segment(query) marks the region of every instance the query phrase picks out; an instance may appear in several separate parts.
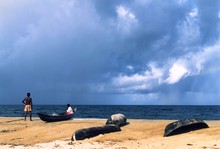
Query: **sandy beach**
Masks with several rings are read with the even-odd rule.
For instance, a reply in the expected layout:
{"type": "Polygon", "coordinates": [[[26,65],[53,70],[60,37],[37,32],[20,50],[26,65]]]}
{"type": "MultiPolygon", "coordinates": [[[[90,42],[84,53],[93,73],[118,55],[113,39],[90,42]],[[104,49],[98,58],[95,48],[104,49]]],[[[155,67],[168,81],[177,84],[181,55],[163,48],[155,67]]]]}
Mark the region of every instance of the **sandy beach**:
{"type": "Polygon", "coordinates": [[[220,121],[205,121],[209,126],[209,128],[193,131],[183,134],[167,137],[163,137],[165,126],[170,123],[174,120],[140,120],[128,119],[129,124],[123,127],[121,127],[121,131],[106,134],[97,136],[92,138],[79,141],[71,141],[72,134],[78,129],[105,125],[106,120],[94,120],[82,119],[84,120],[76,119],[66,121],[50,123],[46,123],[42,121],[38,118],[34,118],[33,121],[26,120],[25,122],[23,118],[0,117],[0,148],[16,148],[14,149],[23,148],[28,148],[32,149],[37,148],[46,148],[63,149],[61,148],[70,149],[83,149],[81,148],[90,149],[134,149],[138,148],[143,149],[197,149],[220,149],[220,121]]]}

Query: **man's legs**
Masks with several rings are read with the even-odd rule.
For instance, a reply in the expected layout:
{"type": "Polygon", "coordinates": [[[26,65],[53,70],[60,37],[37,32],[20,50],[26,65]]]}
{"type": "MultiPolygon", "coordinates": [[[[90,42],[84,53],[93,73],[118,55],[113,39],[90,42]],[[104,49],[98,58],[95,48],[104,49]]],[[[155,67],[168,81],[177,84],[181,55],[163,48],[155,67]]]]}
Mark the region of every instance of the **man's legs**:
{"type": "Polygon", "coordinates": [[[27,111],[25,111],[25,120],[26,122],[27,111]]]}
{"type": "Polygon", "coordinates": [[[30,110],[30,121],[32,121],[32,112],[30,110]]]}

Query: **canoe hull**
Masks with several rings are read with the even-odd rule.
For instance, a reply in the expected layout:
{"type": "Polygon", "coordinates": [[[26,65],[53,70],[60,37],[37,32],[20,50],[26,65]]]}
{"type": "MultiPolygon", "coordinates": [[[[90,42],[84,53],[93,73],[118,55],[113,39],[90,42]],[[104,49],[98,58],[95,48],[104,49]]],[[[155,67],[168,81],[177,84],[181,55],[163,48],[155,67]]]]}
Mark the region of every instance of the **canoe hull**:
{"type": "Polygon", "coordinates": [[[107,124],[109,125],[101,126],[93,127],[80,129],[78,130],[73,134],[71,139],[72,141],[81,140],[88,138],[94,137],[100,135],[100,134],[104,134],[118,131],[121,131],[120,127],[116,125],[112,124],[107,124]]]}
{"type": "Polygon", "coordinates": [[[181,120],[173,122],[166,126],[164,133],[164,137],[166,137],[170,136],[184,133],[192,131],[201,129],[210,127],[202,120],[195,118],[191,118],[189,119],[181,120]]]}
{"type": "Polygon", "coordinates": [[[63,121],[71,119],[73,117],[73,113],[72,115],[65,115],[64,113],[55,115],[51,115],[42,113],[37,113],[39,117],[42,121],[48,122],[52,122],[63,121]]]}

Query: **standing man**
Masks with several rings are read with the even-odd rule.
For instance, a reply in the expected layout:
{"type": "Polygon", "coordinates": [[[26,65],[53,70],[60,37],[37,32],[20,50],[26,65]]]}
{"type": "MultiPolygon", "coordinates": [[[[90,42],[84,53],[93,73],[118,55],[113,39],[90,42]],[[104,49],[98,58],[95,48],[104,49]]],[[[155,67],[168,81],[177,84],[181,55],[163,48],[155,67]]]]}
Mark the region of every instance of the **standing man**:
{"type": "Polygon", "coordinates": [[[26,106],[24,108],[25,116],[25,120],[26,122],[26,118],[29,111],[30,115],[30,121],[32,121],[32,98],[29,96],[31,95],[28,91],[27,96],[27,97],[22,100],[22,103],[26,106]]]}

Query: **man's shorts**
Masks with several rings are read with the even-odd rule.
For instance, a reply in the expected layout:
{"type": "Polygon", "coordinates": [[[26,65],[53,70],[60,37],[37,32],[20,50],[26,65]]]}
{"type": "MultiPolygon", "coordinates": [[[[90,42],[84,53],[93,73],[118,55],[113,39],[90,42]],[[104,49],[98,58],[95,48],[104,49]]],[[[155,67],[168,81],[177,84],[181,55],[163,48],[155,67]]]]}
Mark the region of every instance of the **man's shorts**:
{"type": "Polygon", "coordinates": [[[25,105],[24,110],[26,112],[31,112],[32,108],[31,110],[31,105],[25,105]]]}

